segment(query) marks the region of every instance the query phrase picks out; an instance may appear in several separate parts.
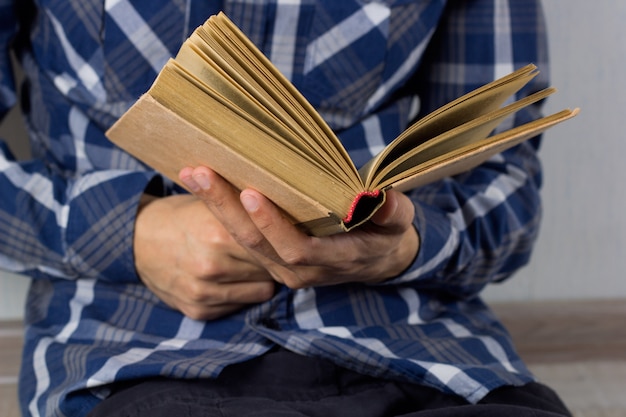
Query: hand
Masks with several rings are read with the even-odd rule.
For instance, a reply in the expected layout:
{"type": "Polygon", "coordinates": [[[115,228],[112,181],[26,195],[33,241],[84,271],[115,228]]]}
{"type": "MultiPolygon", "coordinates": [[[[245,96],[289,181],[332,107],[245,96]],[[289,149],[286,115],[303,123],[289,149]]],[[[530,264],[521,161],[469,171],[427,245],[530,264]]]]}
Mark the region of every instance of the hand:
{"type": "Polygon", "coordinates": [[[273,296],[275,284],[268,272],[242,247],[236,242],[200,200],[190,195],[182,195],[162,198],[151,198],[140,206],[135,225],[134,247],[136,268],[141,279],[162,301],[193,319],[210,320],[233,312],[250,304],[265,301],[273,296]]]}
{"type": "Polygon", "coordinates": [[[260,193],[250,189],[239,192],[216,173],[205,167],[181,169],[179,177],[192,192],[203,201],[239,244],[249,250],[270,273],[277,282],[296,288],[352,282],[363,282],[376,283],[398,275],[408,267],[416,256],[419,246],[419,238],[412,224],[414,213],[413,203],[403,194],[389,191],[387,201],[368,223],[349,233],[339,234],[321,238],[306,235],[286,219],[278,208],[260,193]]]}

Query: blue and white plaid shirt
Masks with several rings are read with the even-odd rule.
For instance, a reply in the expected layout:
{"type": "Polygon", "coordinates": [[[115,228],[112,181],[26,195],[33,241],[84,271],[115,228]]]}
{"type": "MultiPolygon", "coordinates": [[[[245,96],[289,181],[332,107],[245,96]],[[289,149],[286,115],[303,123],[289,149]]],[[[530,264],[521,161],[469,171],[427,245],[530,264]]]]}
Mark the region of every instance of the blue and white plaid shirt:
{"type": "MultiPolygon", "coordinates": [[[[281,288],[272,300],[216,321],[194,321],[165,306],[142,284],[135,273],[132,246],[134,217],[140,195],[156,174],[109,143],[103,133],[149,86],[168,57],[173,56],[186,36],[210,15],[223,9],[297,86],[337,132],[359,166],[404,129],[412,118],[425,114],[464,93],[528,63],[536,63],[543,72],[520,96],[546,86],[547,65],[544,27],[540,7],[532,0],[468,0],[447,3],[443,0],[214,0],[36,0],[34,7],[16,0],[0,0],[0,115],[18,101],[7,52],[11,40],[26,77],[21,99],[28,124],[33,160],[16,162],[5,145],[0,146],[0,267],[33,277],[26,308],[26,340],[20,381],[20,401],[25,416],[83,416],[107,393],[107,383],[159,375],[175,378],[211,378],[225,366],[260,355],[278,344],[298,353],[328,358],[340,365],[362,373],[425,384],[476,402],[499,385],[525,383],[533,378],[518,357],[505,330],[477,296],[486,284],[505,279],[526,263],[537,234],[540,214],[539,188],[541,180],[537,138],[499,155],[471,172],[412,191],[422,248],[412,267],[402,275],[379,285],[345,285],[297,290],[281,288]]],[[[518,124],[539,116],[537,105],[518,114],[510,123],[518,124]]],[[[178,192],[167,185],[164,194],[178,192]]]]}

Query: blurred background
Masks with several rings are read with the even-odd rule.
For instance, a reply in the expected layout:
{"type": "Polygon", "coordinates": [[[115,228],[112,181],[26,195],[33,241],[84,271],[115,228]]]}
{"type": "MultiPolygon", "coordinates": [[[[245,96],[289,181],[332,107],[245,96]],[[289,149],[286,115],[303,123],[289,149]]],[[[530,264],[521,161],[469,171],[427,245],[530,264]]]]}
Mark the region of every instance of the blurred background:
{"type": "MultiPolygon", "coordinates": [[[[567,107],[581,107],[581,113],[577,118],[546,133],[542,153],[545,168],[544,203],[544,220],[541,234],[531,263],[508,282],[488,288],[486,299],[499,302],[514,301],[581,300],[626,299],[626,216],[622,213],[626,208],[626,191],[621,181],[626,181],[626,138],[622,138],[621,122],[626,120],[622,112],[626,107],[626,78],[626,44],[623,40],[623,24],[626,20],[626,2],[590,2],[583,0],[545,0],[545,8],[549,32],[552,65],[550,70],[553,85],[560,91],[548,100],[547,113],[567,107]]],[[[23,306],[28,279],[0,271],[0,320],[19,320],[23,314],[23,306]]],[[[19,113],[14,111],[0,127],[0,137],[8,139],[16,153],[23,158],[27,155],[19,113]]]]}

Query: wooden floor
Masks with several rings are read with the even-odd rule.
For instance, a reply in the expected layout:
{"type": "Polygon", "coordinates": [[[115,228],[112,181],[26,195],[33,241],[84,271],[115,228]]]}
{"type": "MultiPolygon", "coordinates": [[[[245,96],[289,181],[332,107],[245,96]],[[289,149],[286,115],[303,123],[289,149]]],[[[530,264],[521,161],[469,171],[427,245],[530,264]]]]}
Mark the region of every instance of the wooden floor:
{"type": "Polygon", "coordinates": [[[20,323],[10,322],[0,322],[0,417],[18,417],[20,414],[17,405],[17,377],[20,361],[20,351],[22,344],[22,329],[20,323]]]}
{"type": "Polygon", "coordinates": [[[626,300],[591,301],[546,303],[527,303],[494,305],[494,309],[511,332],[520,353],[540,380],[555,389],[576,417],[626,417],[626,300]]]}
{"type": "MultiPolygon", "coordinates": [[[[576,417],[626,417],[626,300],[589,301],[546,303],[511,303],[494,305],[495,310],[511,331],[521,354],[540,380],[557,391],[576,417]]],[[[0,417],[19,417],[16,386],[22,337],[21,324],[13,322],[0,322],[0,417]]]]}

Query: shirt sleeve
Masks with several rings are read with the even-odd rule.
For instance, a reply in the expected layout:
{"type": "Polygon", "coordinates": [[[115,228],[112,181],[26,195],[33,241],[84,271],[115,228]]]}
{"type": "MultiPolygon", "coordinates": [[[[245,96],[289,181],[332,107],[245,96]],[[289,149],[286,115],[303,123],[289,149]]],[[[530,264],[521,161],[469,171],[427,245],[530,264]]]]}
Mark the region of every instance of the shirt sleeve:
{"type": "MultiPolygon", "coordinates": [[[[535,138],[494,157],[479,167],[467,173],[414,190],[409,194],[415,203],[416,210],[414,223],[420,235],[421,247],[414,264],[403,275],[391,280],[386,284],[411,284],[421,289],[439,292],[455,297],[469,298],[481,291],[487,283],[504,280],[528,262],[538,231],[541,214],[540,194],[541,168],[537,154],[540,138],[535,138]]],[[[466,92],[530,63],[535,63],[542,72],[517,95],[518,99],[547,86],[548,66],[544,22],[540,5],[534,1],[521,0],[499,1],[484,0],[468,2],[451,2],[430,45],[417,78],[422,116],[466,92]]],[[[505,127],[522,124],[540,116],[541,103],[520,111],[513,119],[505,121],[505,127]]]]}
{"type": "Polygon", "coordinates": [[[14,15],[13,4],[12,0],[0,0],[0,122],[6,114],[16,103],[16,97],[14,85],[14,76],[11,65],[9,50],[10,43],[16,35],[17,29],[16,19],[14,15]]]}
{"type": "Polygon", "coordinates": [[[137,281],[132,248],[135,216],[140,197],[154,175],[148,172],[107,170],[89,173],[76,178],[69,178],[49,170],[42,161],[18,162],[7,156],[6,146],[0,155],[0,243],[0,266],[14,272],[25,273],[34,277],[49,277],[70,279],[89,278],[120,282],[137,281]]]}
{"type": "MultiPolygon", "coordinates": [[[[156,175],[152,172],[133,169],[94,169],[83,172],[62,169],[63,161],[55,165],[50,159],[38,158],[28,161],[19,161],[14,158],[5,142],[0,141],[0,268],[37,277],[76,279],[80,277],[117,281],[134,281],[138,279],[135,271],[132,244],[135,215],[140,196],[156,175]]],[[[0,119],[18,102],[10,53],[19,30],[12,0],[0,0],[0,119]]]]}

